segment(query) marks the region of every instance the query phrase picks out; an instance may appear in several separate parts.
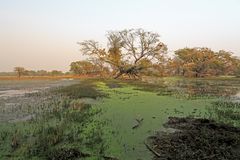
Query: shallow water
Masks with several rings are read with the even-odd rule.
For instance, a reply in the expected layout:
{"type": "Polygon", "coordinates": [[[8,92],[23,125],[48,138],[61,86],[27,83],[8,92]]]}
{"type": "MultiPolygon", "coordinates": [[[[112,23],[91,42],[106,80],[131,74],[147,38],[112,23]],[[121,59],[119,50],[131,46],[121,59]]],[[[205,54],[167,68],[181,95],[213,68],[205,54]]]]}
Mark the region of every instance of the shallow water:
{"type": "Polygon", "coordinates": [[[22,96],[26,94],[27,93],[36,93],[40,91],[36,89],[32,89],[26,90],[28,89],[24,89],[22,90],[8,90],[0,91],[0,98],[3,97],[11,97],[22,96]]]}
{"type": "Polygon", "coordinates": [[[62,80],[25,80],[17,81],[19,80],[9,81],[0,81],[0,122],[8,122],[25,121],[31,119],[35,115],[31,112],[35,112],[33,107],[37,108],[37,106],[42,104],[51,97],[48,93],[49,90],[57,87],[61,87],[70,85],[80,82],[77,80],[69,80],[66,79],[62,80]]]}
{"type": "Polygon", "coordinates": [[[105,98],[102,104],[96,105],[104,110],[98,120],[104,120],[108,121],[104,129],[107,133],[103,136],[108,145],[107,153],[116,157],[127,160],[138,159],[150,160],[153,156],[151,152],[149,152],[144,144],[145,139],[160,130],[165,130],[163,124],[167,121],[168,117],[173,116],[182,117],[189,116],[199,118],[207,118],[213,116],[208,108],[211,108],[213,102],[223,99],[228,99],[239,94],[240,90],[240,81],[229,81],[199,80],[157,81],[150,81],[154,84],[158,83],[161,90],[152,92],[141,89],[139,90],[131,86],[124,86],[120,88],[108,88],[104,86],[104,84],[99,83],[100,89],[109,94],[110,98],[105,98]],[[142,123],[136,129],[132,129],[135,124],[136,126],[136,119],[143,119],[142,123]]]}
{"type": "MultiPolygon", "coordinates": [[[[126,160],[139,159],[150,160],[153,155],[149,152],[144,144],[146,138],[160,130],[165,130],[163,125],[167,120],[169,116],[174,116],[183,117],[187,116],[198,117],[205,117],[207,118],[212,116],[207,108],[211,107],[213,102],[226,99],[231,100],[239,99],[240,93],[240,81],[235,79],[233,80],[222,80],[188,79],[151,79],[151,84],[158,84],[159,90],[155,90],[155,85],[152,89],[155,91],[141,89],[133,85],[127,84],[122,87],[108,87],[102,82],[97,82],[99,89],[110,96],[99,101],[89,98],[78,99],[77,101],[87,103],[102,109],[101,114],[96,116],[96,121],[100,121],[107,122],[103,128],[104,132],[103,137],[106,144],[106,154],[115,157],[126,160]],[[136,124],[136,119],[143,119],[141,125],[134,129],[133,128],[136,124]]],[[[62,81],[57,81],[21,82],[15,83],[6,81],[4,86],[0,81],[0,96],[4,94],[9,95],[7,99],[0,97],[0,122],[5,121],[12,122],[29,120],[34,116],[31,112],[28,114],[23,110],[28,109],[28,105],[45,107],[44,103],[55,96],[49,98],[48,92],[43,92],[50,88],[74,84],[73,81],[64,80],[62,81]],[[25,93],[22,91],[33,91],[35,90],[40,91],[41,94],[29,93],[25,93]],[[14,92],[20,94],[8,94],[14,92]],[[45,89],[44,87],[50,87],[45,89]]]]}
{"type": "Polygon", "coordinates": [[[169,116],[183,116],[192,115],[196,117],[203,117],[207,115],[207,111],[205,107],[209,106],[214,99],[208,100],[203,99],[193,100],[189,100],[179,99],[174,97],[168,96],[159,96],[154,93],[134,90],[133,88],[125,87],[127,88],[115,89],[111,91],[107,91],[112,97],[105,99],[103,103],[99,105],[104,111],[100,118],[108,121],[109,122],[106,126],[106,131],[108,131],[105,136],[106,140],[109,144],[108,150],[109,154],[119,158],[128,160],[136,159],[140,158],[146,160],[151,159],[152,155],[147,149],[144,144],[144,140],[149,136],[153,134],[158,130],[163,129],[163,125],[167,120],[169,116]],[[137,129],[132,129],[136,122],[136,119],[143,119],[142,123],[137,129]]]}

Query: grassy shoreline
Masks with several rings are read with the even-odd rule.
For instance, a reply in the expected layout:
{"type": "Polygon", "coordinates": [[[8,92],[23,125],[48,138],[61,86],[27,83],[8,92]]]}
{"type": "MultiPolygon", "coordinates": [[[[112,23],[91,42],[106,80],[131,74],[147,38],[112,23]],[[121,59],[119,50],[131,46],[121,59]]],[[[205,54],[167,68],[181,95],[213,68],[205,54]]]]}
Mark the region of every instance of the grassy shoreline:
{"type": "Polygon", "coordinates": [[[26,122],[6,123],[0,123],[0,137],[4,143],[0,143],[0,158],[5,158],[10,156],[13,159],[63,159],[65,158],[93,160],[106,157],[111,157],[128,160],[142,158],[146,160],[150,160],[153,156],[143,143],[145,139],[160,130],[165,130],[163,124],[167,122],[169,116],[184,117],[189,116],[199,118],[217,118],[222,119],[216,109],[216,104],[220,107],[225,119],[231,118],[235,121],[238,121],[238,116],[229,111],[228,104],[222,103],[219,106],[216,102],[220,99],[227,99],[226,95],[231,95],[240,90],[240,83],[234,79],[212,81],[197,79],[192,80],[188,79],[179,79],[171,77],[158,80],[154,80],[150,83],[127,80],[129,81],[102,79],[84,79],[73,85],[57,88],[50,93],[57,96],[53,96],[51,101],[44,102],[46,105],[39,107],[45,109],[37,118],[26,122]],[[207,108],[212,108],[211,113],[207,108]]]}

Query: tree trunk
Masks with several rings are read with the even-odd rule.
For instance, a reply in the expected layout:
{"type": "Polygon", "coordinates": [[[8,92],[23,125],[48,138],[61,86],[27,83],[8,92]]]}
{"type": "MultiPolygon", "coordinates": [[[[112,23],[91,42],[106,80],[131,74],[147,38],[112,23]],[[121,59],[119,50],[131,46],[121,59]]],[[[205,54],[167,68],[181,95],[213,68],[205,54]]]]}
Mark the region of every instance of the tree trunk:
{"type": "Polygon", "coordinates": [[[122,72],[121,73],[120,71],[114,78],[115,79],[117,79],[124,74],[122,72]]]}

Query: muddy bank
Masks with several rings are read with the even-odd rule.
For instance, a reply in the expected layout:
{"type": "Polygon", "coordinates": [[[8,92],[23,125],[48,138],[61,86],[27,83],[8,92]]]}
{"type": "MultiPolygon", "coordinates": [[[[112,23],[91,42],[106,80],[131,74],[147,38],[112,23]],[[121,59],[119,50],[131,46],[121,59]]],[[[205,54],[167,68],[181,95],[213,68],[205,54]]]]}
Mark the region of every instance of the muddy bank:
{"type": "Polygon", "coordinates": [[[153,159],[156,160],[184,160],[188,159],[209,160],[207,159],[216,160],[224,159],[231,160],[240,160],[240,128],[230,126],[223,124],[219,124],[212,120],[204,119],[184,118],[170,117],[168,121],[165,125],[165,127],[174,129],[174,132],[159,132],[155,135],[148,138],[147,142],[147,146],[151,152],[155,155],[153,159]]]}

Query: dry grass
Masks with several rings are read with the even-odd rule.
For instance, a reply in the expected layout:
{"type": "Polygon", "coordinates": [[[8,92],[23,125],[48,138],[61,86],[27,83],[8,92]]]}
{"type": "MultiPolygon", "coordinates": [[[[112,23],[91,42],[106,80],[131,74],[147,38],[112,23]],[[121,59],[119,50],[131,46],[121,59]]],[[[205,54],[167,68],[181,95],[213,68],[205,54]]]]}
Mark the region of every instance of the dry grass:
{"type": "Polygon", "coordinates": [[[23,76],[19,78],[20,77],[14,76],[0,76],[0,81],[3,80],[49,80],[53,79],[51,80],[64,79],[79,79],[94,78],[99,77],[95,75],[62,75],[60,76],[23,76]]]}

